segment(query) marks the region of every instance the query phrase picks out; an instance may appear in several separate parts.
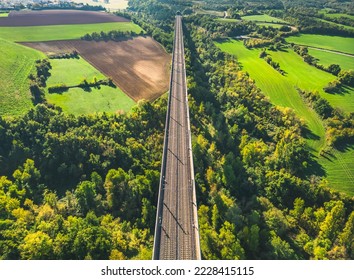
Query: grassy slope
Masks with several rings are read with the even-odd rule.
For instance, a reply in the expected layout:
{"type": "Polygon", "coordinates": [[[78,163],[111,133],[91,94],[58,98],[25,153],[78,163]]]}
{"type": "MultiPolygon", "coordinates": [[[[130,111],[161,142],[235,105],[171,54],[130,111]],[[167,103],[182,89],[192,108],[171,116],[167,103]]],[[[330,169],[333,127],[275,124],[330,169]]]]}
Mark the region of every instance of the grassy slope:
{"type": "Polygon", "coordinates": [[[327,13],[324,11],[325,12],[321,12],[326,15],[326,17],[334,18],[338,18],[343,17],[349,18],[353,20],[354,20],[354,16],[352,15],[345,14],[341,13],[337,13],[331,14],[332,13],[327,13]]]}
{"type": "Polygon", "coordinates": [[[337,36],[318,35],[308,34],[301,34],[303,35],[290,37],[286,39],[289,42],[316,47],[323,48],[331,50],[334,50],[347,53],[354,54],[354,38],[341,37],[337,36]]]}
{"type": "Polygon", "coordinates": [[[133,23],[129,22],[117,22],[113,23],[84,24],[68,25],[56,25],[46,26],[26,27],[0,27],[0,38],[5,38],[10,41],[49,41],[54,40],[77,39],[87,33],[115,30],[128,31],[132,30],[138,33],[142,30],[139,26],[133,23]]]}
{"type": "Polygon", "coordinates": [[[354,27],[342,24],[341,24],[334,22],[319,18],[316,20],[318,20],[322,22],[328,23],[339,27],[343,27],[344,29],[353,30],[354,30],[354,27]]]}
{"type": "Polygon", "coordinates": [[[262,26],[277,28],[282,28],[280,27],[284,26],[284,24],[270,23],[266,23],[258,22],[255,24],[262,26]]]}
{"type": "Polygon", "coordinates": [[[330,53],[320,50],[313,49],[309,48],[309,54],[313,56],[318,59],[320,64],[327,66],[331,64],[336,64],[340,65],[342,69],[348,70],[350,69],[354,69],[354,57],[350,57],[339,54],[334,53],[330,53]]]}
{"type": "MultiPolygon", "coordinates": [[[[255,79],[258,87],[261,88],[264,93],[269,96],[273,104],[291,108],[295,110],[299,116],[305,120],[309,128],[317,139],[308,139],[308,143],[311,148],[317,151],[321,149],[324,144],[324,135],[325,131],[322,122],[316,114],[306,106],[297,92],[294,86],[296,85],[301,88],[306,89],[314,89],[312,84],[303,84],[299,77],[296,76],[300,71],[295,72],[295,77],[289,75],[290,71],[293,71],[293,68],[288,69],[289,65],[291,67],[291,60],[297,60],[296,55],[291,52],[286,53],[284,52],[278,53],[284,56],[284,61],[280,64],[282,69],[288,72],[287,76],[283,76],[266,63],[264,60],[259,58],[260,50],[249,50],[244,47],[242,41],[231,40],[217,45],[224,51],[236,55],[244,70],[250,74],[251,78],[255,79]]],[[[332,78],[329,74],[323,82],[323,86],[333,79],[332,78]]],[[[300,58],[300,63],[296,63],[303,67],[303,63],[300,58]]],[[[316,69],[310,69],[313,73],[317,73],[316,69]]],[[[274,58],[274,61],[278,61],[279,59],[274,58]]],[[[317,83],[315,89],[318,89],[317,83]]],[[[273,57],[276,53],[272,53],[273,57]]],[[[314,80],[318,79],[314,76],[314,80]]]]}
{"type": "MultiPolygon", "coordinates": [[[[261,88],[264,93],[269,96],[272,102],[277,105],[286,106],[294,109],[300,117],[305,120],[315,139],[307,139],[308,146],[313,149],[316,156],[317,152],[325,143],[324,136],[325,132],[323,124],[319,116],[306,106],[294,88],[294,84],[303,89],[320,89],[327,81],[332,79],[332,76],[306,64],[292,51],[286,52],[269,52],[272,56],[274,60],[280,63],[281,68],[287,72],[287,76],[282,76],[268,65],[265,61],[259,58],[259,54],[260,50],[249,50],[244,47],[241,41],[231,40],[227,42],[217,44],[222,50],[235,55],[245,71],[249,73],[252,78],[256,80],[257,86],[261,88]]],[[[353,193],[354,189],[352,188],[354,169],[353,161],[354,153],[354,149],[341,152],[335,151],[335,155],[339,159],[330,161],[320,156],[319,161],[331,185],[338,190],[353,193]]]]}
{"type": "Polygon", "coordinates": [[[321,157],[319,159],[319,163],[324,167],[328,180],[333,187],[338,190],[345,192],[350,195],[354,196],[354,166],[353,162],[354,156],[354,145],[348,147],[342,151],[334,150],[327,158],[321,157]]]}
{"type": "Polygon", "coordinates": [[[265,15],[259,15],[243,16],[242,19],[244,20],[251,21],[266,22],[283,23],[287,23],[284,20],[277,18],[264,14],[265,15]]]}
{"type": "Polygon", "coordinates": [[[0,39],[0,115],[19,115],[25,112],[32,107],[31,95],[29,89],[29,82],[28,75],[34,70],[35,64],[35,60],[45,56],[39,52],[14,43],[8,42],[0,39]]]}
{"type": "Polygon", "coordinates": [[[329,94],[324,92],[323,88],[328,82],[336,79],[336,77],[330,74],[309,65],[303,62],[301,57],[296,54],[292,51],[289,51],[285,56],[283,52],[273,52],[271,53],[274,60],[280,63],[281,68],[288,72],[287,77],[290,83],[299,87],[303,89],[310,90],[317,90],[323,98],[327,99],[333,107],[338,107],[347,112],[354,112],[354,89],[349,87],[345,88],[342,94],[329,94]]]}
{"type": "MultiPolygon", "coordinates": [[[[93,88],[88,92],[80,88],[73,88],[68,91],[61,94],[51,94],[47,93],[46,97],[49,102],[57,105],[63,108],[64,111],[74,114],[80,114],[98,112],[106,112],[129,111],[135,102],[131,99],[119,89],[106,86],[103,86],[99,89],[93,88]]],[[[89,81],[92,81],[94,77],[101,79],[105,77],[105,76],[83,59],[54,59],[50,60],[52,66],[51,75],[47,82],[47,86],[55,85],[60,83],[64,83],[68,85],[75,85],[79,84],[81,80],[85,78],[89,81]]]]}

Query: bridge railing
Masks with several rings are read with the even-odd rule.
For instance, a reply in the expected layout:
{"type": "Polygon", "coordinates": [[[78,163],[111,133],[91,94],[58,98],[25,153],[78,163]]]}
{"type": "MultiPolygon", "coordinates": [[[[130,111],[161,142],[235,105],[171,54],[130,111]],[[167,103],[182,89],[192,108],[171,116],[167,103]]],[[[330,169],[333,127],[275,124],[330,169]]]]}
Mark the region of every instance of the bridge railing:
{"type": "MultiPolygon", "coordinates": [[[[199,260],[201,259],[200,238],[199,232],[198,213],[196,194],[195,182],[194,173],[194,167],[192,149],[191,135],[190,120],[188,97],[187,85],[186,72],[184,55],[183,56],[183,60],[184,76],[183,76],[185,88],[186,115],[187,119],[188,139],[189,164],[190,170],[192,189],[192,199],[193,209],[192,207],[194,226],[194,237],[196,245],[196,259],[199,260]]],[[[182,53],[184,54],[184,44],[183,35],[181,39],[182,49],[182,53]]]]}
{"type": "MultiPolygon", "coordinates": [[[[168,97],[167,110],[165,124],[164,145],[162,158],[160,178],[158,196],[157,211],[155,225],[155,232],[153,250],[153,260],[158,260],[160,251],[159,249],[161,237],[161,220],[163,209],[164,190],[164,186],[166,170],[167,153],[168,141],[168,134],[170,123],[170,118],[171,96],[171,91],[173,80],[173,74],[174,68],[173,66],[175,54],[175,44],[177,33],[175,33],[173,44],[171,69],[170,74],[170,81],[168,97]]],[[[175,21],[175,30],[177,24],[175,21]]]]}

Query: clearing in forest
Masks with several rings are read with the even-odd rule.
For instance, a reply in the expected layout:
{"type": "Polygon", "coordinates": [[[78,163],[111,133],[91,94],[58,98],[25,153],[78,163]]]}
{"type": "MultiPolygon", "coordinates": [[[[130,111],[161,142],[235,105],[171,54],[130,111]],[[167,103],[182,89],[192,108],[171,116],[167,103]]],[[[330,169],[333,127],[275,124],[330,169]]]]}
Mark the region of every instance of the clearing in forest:
{"type": "Polygon", "coordinates": [[[261,22],[276,23],[280,23],[287,24],[287,22],[281,19],[277,18],[264,14],[260,15],[253,15],[240,17],[242,18],[242,20],[250,21],[261,22]]]}
{"type": "Polygon", "coordinates": [[[168,90],[169,82],[169,77],[170,55],[155,41],[149,37],[136,37],[132,39],[117,41],[100,42],[79,40],[57,41],[29,43],[24,43],[25,45],[49,54],[68,52],[77,50],[81,56],[97,69],[107,76],[112,78],[115,84],[134,100],[137,101],[141,99],[154,100],[168,90]]]}
{"type": "MultiPolygon", "coordinates": [[[[119,88],[102,85],[98,87],[92,87],[84,89],[79,87],[70,88],[66,91],[61,93],[50,93],[46,92],[46,99],[51,103],[60,106],[65,112],[75,114],[85,114],[97,112],[111,112],[113,113],[125,111],[126,113],[136,103],[119,89],[119,88]]],[[[63,84],[67,86],[78,86],[84,79],[91,83],[94,80],[103,80],[107,78],[86,61],[78,56],[78,58],[64,59],[50,59],[50,63],[52,67],[50,72],[51,74],[47,81],[47,88],[58,85],[63,84]]]]}

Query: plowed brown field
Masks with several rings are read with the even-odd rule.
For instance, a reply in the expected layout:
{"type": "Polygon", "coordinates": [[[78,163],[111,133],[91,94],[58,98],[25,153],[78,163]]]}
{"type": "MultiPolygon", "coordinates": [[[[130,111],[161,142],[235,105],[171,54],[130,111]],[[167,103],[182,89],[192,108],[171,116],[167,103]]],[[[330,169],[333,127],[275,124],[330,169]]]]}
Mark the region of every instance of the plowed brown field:
{"type": "Polygon", "coordinates": [[[10,13],[8,17],[0,17],[0,26],[14,27],[17,26],[36,26],[55,25],[78,24],[102,23],[113,22],[128,22],[128,19],[103,12],[88,11],[72,10],[45,10],[41,11],[14,11],[10,13]]]}
{"type": "Polygon", "coordinates": [[[154,100],[168,90],[169,86],[169,69],[171,57],[156,41],[149,37],[135,37],[135,38],[118,42],[113,41],[103,42],[97,42],[78,40],[57,41],[22,43],[22,44],[36,49],[48,54],[61,53],[77,50],[81,56],[107,76],[112,78],[115,84],[134,100],[137,101],[141,99],[154,100]]]}

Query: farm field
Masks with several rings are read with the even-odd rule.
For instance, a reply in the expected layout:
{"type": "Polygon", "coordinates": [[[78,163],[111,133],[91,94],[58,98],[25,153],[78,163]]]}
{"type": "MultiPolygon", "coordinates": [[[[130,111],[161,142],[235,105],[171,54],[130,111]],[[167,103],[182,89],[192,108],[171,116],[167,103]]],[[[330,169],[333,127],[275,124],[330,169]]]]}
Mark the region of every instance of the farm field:
{"type": "MultiPolygon", "coordinates": [[[[329,97],[321,89],[328,81],[333,80],[334,76],[317,69],[304,63],[300,57],[292,51],[282,52],[269,52],[274,61],[279,62],[281,68],[287,72],[284,77],[277,72],[263,60],[258,57],[261,50],[254,49],[250,51],[244,47],[242,41],[229,40],[221,43],[219,42],[215,43],[224,51],[235,55],[242,66],[244,71],[247,71],[256,82],[257,86],[268,96],[273,104],[292,108],[306,123],[311,133],[307,137],[307,142],[315,157],[319,157],[319,162],[322,166],[330,183],[338,190],[348,189],[351,184],[351,173],[346,172],[342,172],[338,175],[339,166],[336,160],[330,161],[318,156],[318,151],[325,145],[325,130],[323,122],[314,111],[305,104],[295,89],[294,85],[307,90],[319,90],[323,96],[329,97]]],[[[353,174],[354,165],[352,163],[352,150],[337,153],[338,158],[343,158],[353,174]]],[[[339,96],[345,100],[341,103],[354,103],[352,93],[349,98],[346,96],[339,96]]]]}
{"type": "Polygon", "coordinates": [[[76,24],[102,23],[109,22],[129,22],[129,20],[125,18],[111,14],[103,12],[90,11],[70,10],[42,10],[38,11],[26,10],[20,11],[12,11],[7,18],[0,18],[0,26],[7,26],[11,27],[22,26],[40,26],[53,25],[76,24]]]}
{"type": "MultiPolygon", "coordinates": [[[[251,78],[255,80],[257,85],[270,99],[273,104],[294,109],[299,116],[305,120],[309,128],[314,135],[308,139],[308,143],[312,150],[318,151],[324,146],[324,135],[325,131],[322,122],[318,116],[305,104],[296,90],[295,85],[303,89],[311,90],[316,89],[321,89],[321,85],[318,85],[318,79],[323,79],[323,86],[333,79],[331,75],[324,73],[324,75],[319,74],[317,69],[313,67],[309,67],[299,58],[292,52],[278,52],[284,56],[283,64],[274,57],[273,60],[280,63],[280,67],[288,73],[287,76],[283,76],[275,70],[262,59],[258,58],[261,50],[257,49],[249,50],[245,48],[242,41],[229,40],[222,43],[217,43],[221,50],[235,55],[240,63],[242,64],[243,70],[248,72],[251,78]],[[295,69],[291,64],[292,60],[298,61],[297,66],[305,67],[312,75],[308,73],[300,73],[297,69],[295,76],[289,76],[289,73],[295,69]],[[312,81],[301,81],[302,75],[314,77],[312,81]],[[290,63],[284,64],[287,60],[290,63]]],[[[273,56],[276,52],[269,52],[273,56]]]]}
{"type": "Polygon", "coordinates": [[[340,54],[334,53],[324,52],[326,51],[315,49],[309,48],[309,54],[318,59],[320,64],[327,66],[331,64],[336,64],[340,65],[341,68],[346,70],[353,69],[354,69],[354,57],[345,56],[340,54]]]}
{"type": "Polygon", "coordinates": [[[354,89],[346,86],[341,94],[330,94],[323,91],[323,87],[329,82],[326,81],[333,81],[336,77],[328,73],[318,69],[303,62],[302,58],[295,53],[291,49],[287,53],[281,52],[272,52],[271,55],[274,60],[280,63],[282,69],[289,73],[285,76],[291,84],[306,90],[317,90],[323,98],[327,99],[332,106],[340,108],[347,112],[354,112],[354,89]]]}
{"type": "Polygon", "coordinates": [[[6,40],[20,42],[50,41],[55,40],[63,40],[78,39],[87,33],[98,32],[102,31],[107,32],[112,30],[129,31],[133,31],[139,34],[142,29],[137,25],[133,23],[129,22],[111,22],[107,23],[82,24],[64,25],[37,26],[34,28],[29,26],[21,27],[0,27],[0,38],[6,38],[6,40]]]}
{"type": "Polygon", "coordinates": [[[123,9],[127,8],[128,4],[128,0],[110,0],[108,4],[104,2],[104,0],[93,1],[91,0],[72,0],[72,2],[88,4],[92,6],[95,6],[100,5],[106,8],[106,9],[113,10],[123,9]]]}
{"type": "Polygon", "coordinates": [[[115,84],[135,101],[142,99],[154,100],[168,90],[169,84],[169,75],[170,57],[160,45],[150,37],[135,37],[135,38],[118,42],[111,41],[105,42],[95,42],[79,40],[58,41],[29,43],[25,43],[27,46],[32,47],[46,53],[61,53],[67,51],[77,50],[81,56],[97,69],[107,76],[112,78],[115,84]]]}
{"type": "Polygon", "coordinates": [[[322,166],[327,174],[327,178],[333,187],[338,190],[345,192],[350,195],[354,196],[354,188],[353,190],[354,182],[354,166],[353,162],[354,156],[354,145],[346,147],[344,151],[339,151],[335,149],[332,152],[330,156],[329,154],[326,158],[322,157],[319,158],[319,162],[322,166]]]}
{"type": "Polygon", "coordinates": [[[281,19],[277,18],[264,14],[262,15],[256,15],[246,16],[240,17],[244,20],[248,21],[265,22],[283,23],[287,23],[287,22],[281,19]]]}
{"type": "Polygon", "coordinates": [[[19,115],[25,112],[32,107],[31,96],[29,89],[29,82],[28,75],[35,69],[34,61],[44,57],[43,54],[35,50],[30,49],[14,43],[5,41],[0,38],[0,94],[0,116],[7,115],[19,115]]]}
{"type": "MultiPolygon", "coordinates": [[[[8,79],[0,81],[0,115],[18,115],[24,113],[33,106],[29,89],[29,85],[28,74],[35,69],[35,60],[46,57],[43,53],[28,47],[13,42],[18,41],[32,41],[43,40],[47,41],[61,39],[78,39],[86,33],[115,30],[129,31],[131,30],[139,33],[142,29],[138,26],[130,22],[109,22],[105,23],[77,24],[40,26],[36,26],[35,30],[32,26],[12,27],[0,27],[0,47],[1,51],[0,64],[0,76],[8,79]]],[[[86,71],[87,66],[91,71],[99,74],[103,77],[99,70],[95,70],[90,64],[86,62],[86,69],[83,63],[79,65],[66,67],[60,76],[52,76],[66,83],[73,77],[77,75],[70,75],[75,72],[82,73],[79,71],[86,71]],[[64,79],[70,79],[65,82],[64,79]]],[[[124,94],[124,97],[111,102],[110,111],[114,111],[117,106],[121,109],[127,109],[134,102],[124,94]],[[120,107],[119,103],[127,103],[120,107]],[[130,101],[128,102],[124,101],[123,99],[130,101]]],[[[108,88],[101,91],[113,94],[113,88],[108,88]]],[[[121,93],[120,89],[115,89],[115,92],[121,93]]],[[[75,106],[70,106],[75,111],[75,106]]],[[[111,95],[110,99],[115,100],[111,95]]],[[[100,104],[96,99],[96,104],[100,104]]],[[[107,107],[102,106],[102,110],[107,107]]],[[[98,19],[94,18],[91,22],[98,19]]],[[[74,83],[79,83],[79,80],[74,83]]]]}
{"type": "MultiPolygon", "coordinates": [[[[62,107],[65,112],[76,114],[86,114],[96,112],[110,112],[114,113],[120,111],[129,111],[135,102],[125,94],[118,88],[114,88],[107,86],[102,86],[99,88],[92,88],[88,91],[86,91],[81,88],[71,88],[67,91],[59,94],[55,93],[46,93],[47,100],[51,103],[62,107]]],[[[95,78],[104,80],[105,76],[83,59],[71,58],[73,59],[51,59],[50,62],[52,66],[51,75],[47,81],[47,87],[57,85],[63,83],[69,86],[77,85],[84,79],[91,81],[95,78]]]]}
{"type": "Polygon", "coordinates": [[[106,77],[82,58],[77,59],[73,58],[71,59],[50,59],[50,63],[52,67],[51,74],[47,81],[48,86],[58,85],[59,84],[64,83],[68,86],[78,85],[83,79],[87,79],[87,81],[92,81],[95,77],[98,79],[103,79],[106,77]]]}
{"type": "Polygon", "coordinates": [[[354,38],[334,36],[320,35],[306,34],[302,34],[299,36],[293,36],[286,39],[288,42],[303,45],[332,50],[352,54],[354,54],[354,38]]]}
{"type": "Polygon", "coordinates": [[[96,88],[91,88],[91,91],[87,92],[80,88],[70,88],[67,92],[60,94],[46,94],[46,98],[50,103],[55,104],[61,107],[65,112],[70,113],[75,115],[102,112],[118,113],[123,111],[127,112],[134,106],[135,102],[131,99],[124,93],[118,88],[114,88],[107,86],[101,86],[100,90],[96,88]]]}

